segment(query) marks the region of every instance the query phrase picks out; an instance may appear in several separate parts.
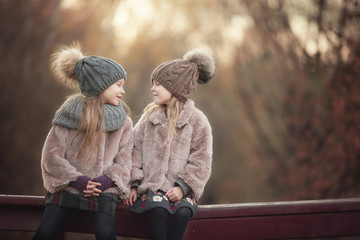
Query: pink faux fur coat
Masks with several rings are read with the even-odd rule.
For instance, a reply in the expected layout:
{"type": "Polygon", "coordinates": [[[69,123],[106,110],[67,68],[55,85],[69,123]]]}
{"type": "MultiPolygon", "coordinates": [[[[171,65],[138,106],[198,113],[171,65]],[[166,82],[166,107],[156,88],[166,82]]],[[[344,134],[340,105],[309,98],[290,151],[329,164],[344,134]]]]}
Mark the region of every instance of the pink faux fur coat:
{"type": "Polygon", "coordinates": [[[202,195],[205,185],[209,178],[211,173],[212,155],[212,138],[211,127],[205,115],[195,107],[193,100],[188,100],[185,104],[179,116],[177,124],[176,135],[169,141],[167,137],[167,133],[166,118],[164,108],[160,108],[154,111],[147,119],[141,118],[134,128],[135,133],[133,159],[133,166],[131,176],[131,181],[141,180],[141,184],[138,188],[138,193],[140,194],[145,192],[149,189],[153,191],[160,189],[166,191],[173,187],[175,182],[180,178],[190,186],[192,195],[198,200],[202,195]]]}
{"type": "Polygon", "coordinates": [[[87,148],[84,153],[78,160],[76,157],[81,144],[82,136],[78,136],[71,145],[73,139],[77,132],[77,130],[55,125],[52,127],[46,139],[42,153],[41,165],[44,184],[45,189],[51,193],[64,189],[74,193],[81,194],[74,188],[68,186],[69,182],[74,181],[80,176],[83,175],[93,178],[103,175],[107,176],[113,180],[116,186],[108,189],[104,192],[117,194],[121,198],[129,198],[129,187],[131,164],[131,156],[133,145],[133,129],[131,120],[128,116],[120,129],[106,133],[101,141],[96,157],[90,158],[86,164],[85,161],[87,154],[87,148]]]}

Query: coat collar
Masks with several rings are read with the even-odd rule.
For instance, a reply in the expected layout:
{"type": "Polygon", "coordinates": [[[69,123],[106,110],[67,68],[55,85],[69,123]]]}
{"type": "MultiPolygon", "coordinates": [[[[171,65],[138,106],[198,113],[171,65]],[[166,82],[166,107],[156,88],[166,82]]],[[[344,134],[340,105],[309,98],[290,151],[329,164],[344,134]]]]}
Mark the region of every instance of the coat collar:
{"type": "MultiPolygon", "coordinates": [[[[193,113],[195,109],[195,105],[193,100],[188,99],[185,103],[177,121],[177,126],[175,127],[180,128],[190,121],[189,120],[193,113]]],[[[153,123],[154,125],[166,123],[167,119],[166,120],[165,109],[164,107],[161,107],[157,109],[149,116],[149,121],[153,123]]]]}

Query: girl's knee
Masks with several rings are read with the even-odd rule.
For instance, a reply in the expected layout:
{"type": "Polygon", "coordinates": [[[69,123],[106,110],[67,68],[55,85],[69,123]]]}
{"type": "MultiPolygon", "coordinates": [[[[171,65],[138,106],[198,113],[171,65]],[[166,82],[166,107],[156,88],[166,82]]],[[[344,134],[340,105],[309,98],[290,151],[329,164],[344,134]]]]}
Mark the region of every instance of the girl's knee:
{"type": "Polygon", "coordinates": [[[190,209],[191,208],[183,207],[179,209],[178,209],[175,215],[182,218],[190,218],[192,213],[190,209]]]}
{"type": "Polygon", "coordinates": [[[168,211],[163,208],[160,207],[152,209],[152,215],[158,217],[164,217],[164,218],[168,217],[169,214],[168,211]]]}

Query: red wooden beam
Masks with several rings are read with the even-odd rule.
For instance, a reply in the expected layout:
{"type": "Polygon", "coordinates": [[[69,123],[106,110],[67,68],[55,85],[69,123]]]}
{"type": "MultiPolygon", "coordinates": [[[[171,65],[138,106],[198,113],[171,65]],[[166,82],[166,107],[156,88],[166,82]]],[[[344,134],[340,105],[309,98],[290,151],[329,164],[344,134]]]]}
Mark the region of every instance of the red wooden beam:
{"type": "MultiPolygon", "coordinates": [[[[276,239],[354,236],[360,236],[360,198],[351,198],[349,199],[321,200],[305,201],[279,202],[238,204],[216,205],[207,205],[199,206],[197,214],[190,220],[184,239],[194,240],[199,239],[276,239]]],[[[41,218],[45,206],[43,197],[35,197],[0,195],[0,231],[35,231],[41,218]]],[[[150,228],[150,214],[144,214],[140,215],[132,213],[123,205],[118,205],[115,219],[117,236],[149,238],[150,228]]],[[[90,218],[86,212],[72,215],[65,227],[65,231],[87,233],[93,233],[90,218]]]]}

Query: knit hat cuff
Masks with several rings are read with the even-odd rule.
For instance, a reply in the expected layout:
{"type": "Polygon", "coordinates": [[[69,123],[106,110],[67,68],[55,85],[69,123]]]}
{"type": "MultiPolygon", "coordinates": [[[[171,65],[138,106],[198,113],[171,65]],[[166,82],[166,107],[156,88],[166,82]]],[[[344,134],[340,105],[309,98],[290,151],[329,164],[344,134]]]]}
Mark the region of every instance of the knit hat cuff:
{"type": "MultiPolygon", "coordinates": [[[[165,82],[158,82],[166,89],[175,97],[180,101],[185,103],[188,99],[183,92],[185,91],[180,91],[180,89],[175,89],[173,83],[168,81],[163,81],[165,82]]],[[[185,88],[184,90],[186,90],[185,88]]]]}
{"type": "Polygon", "coordinates": [[[86,91],[80,91],[82,92],[84,96],[89,97],[97,96],[103,92],[113,84],[122,79],[126,80],[126,73],[125,71],[123,72],[117,72],[112,75],[111,78],[108,79],[103,86],[98,86],[96,89],[94,83],[92,83],[92,88],[86,91]]]}

